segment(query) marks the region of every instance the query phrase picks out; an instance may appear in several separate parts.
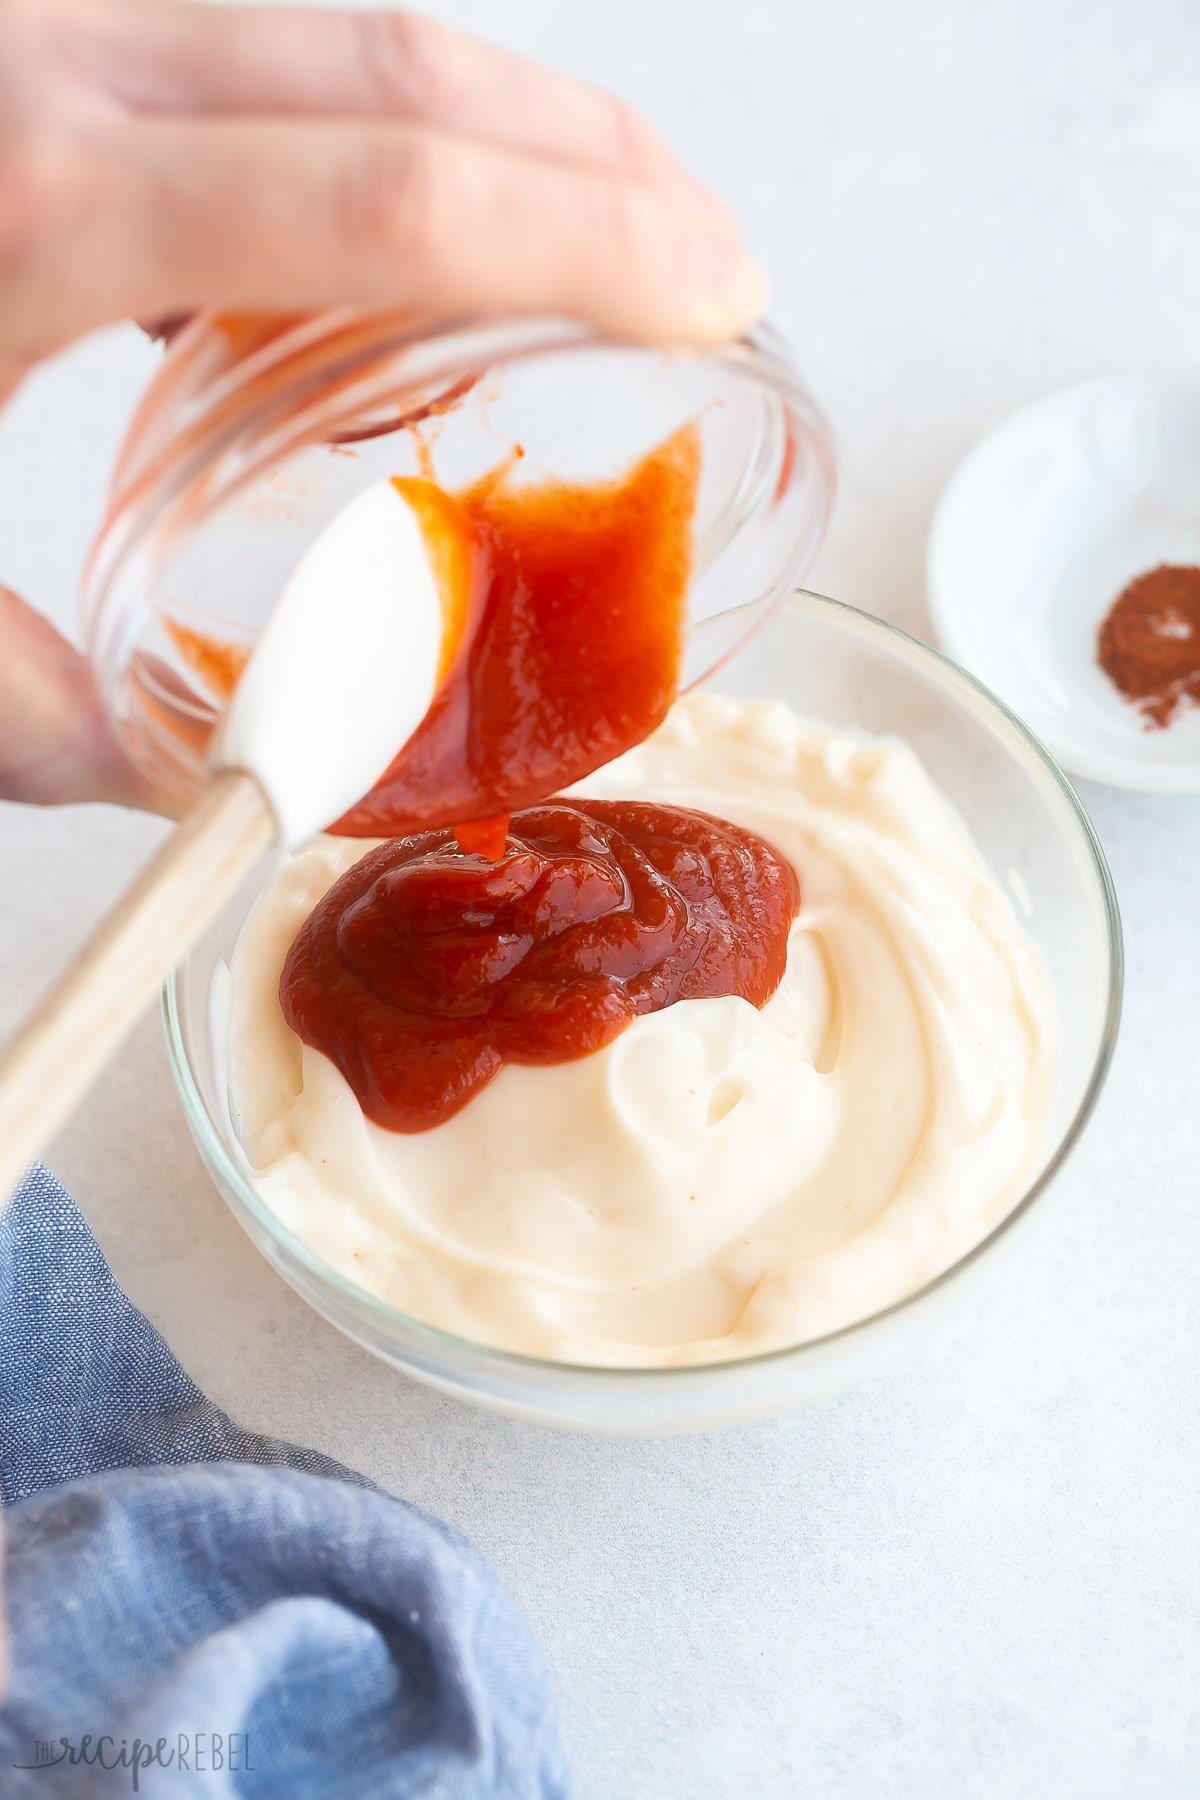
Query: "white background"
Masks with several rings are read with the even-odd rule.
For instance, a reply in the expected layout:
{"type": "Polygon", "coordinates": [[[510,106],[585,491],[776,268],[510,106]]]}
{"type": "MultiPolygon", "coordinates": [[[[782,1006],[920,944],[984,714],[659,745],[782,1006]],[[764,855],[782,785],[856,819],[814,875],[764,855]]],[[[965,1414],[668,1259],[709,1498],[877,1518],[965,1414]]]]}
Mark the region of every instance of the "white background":
{"type": "MultiPolygon", "coordinates": [[[[1124,1038],[1101,1112],[1031,1244],[951,1341],[882,1384],[783,1424],[697,1441],[595,1442],[493,1420],[409,1385],[339,1339],[260,1263],[207,1184],[176,1108],[155,1023],[148,1019],[56,1147],[52,1162],[79,1198],[120,1278],[208,1391],[246,1423],[320,1446],[466,1529],[496,1562],[540,1634],[556,1671],[570,1750],[587,1800],[729,1800],[778,1795],[966,1800],[1163,1800],[1200,1793],[1200,1129],[1197,1125],[1200,907],[1200,804],[1086,790],[1123,903],[1130,961],[1124,1038]]],[[[1200,354],[1200,17],[1192,0],[564,0],[446,0],[444,16],[619,89],[651,111],[680,151],[736,205],[775,279],[774,313],[835,423],[844,486],[815,586],[923,631],[922,550],[933,499],[963,449],[997,416],[1042,389],[1102,367],[1200,354]]],[[[33,381],[0,427],[0,574],[66,623],[113,447],[153,355],[127,330],[89,344],[33,381]]],[[[0,1025],[15,1019],[144,855],[158,827],[104,810],[41,815],[0,808],[5,929],[0,939],[0,1025]]]]}

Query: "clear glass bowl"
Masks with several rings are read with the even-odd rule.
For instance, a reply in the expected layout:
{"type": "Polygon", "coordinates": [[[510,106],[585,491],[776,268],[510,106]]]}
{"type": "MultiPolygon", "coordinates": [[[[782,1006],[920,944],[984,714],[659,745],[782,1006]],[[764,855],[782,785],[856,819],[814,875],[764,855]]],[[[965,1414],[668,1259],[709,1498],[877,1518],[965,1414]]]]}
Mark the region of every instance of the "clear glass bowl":
{"type": "Polygon", "coordinates": [[[697,431],[701,459],[682,686],[703,678],[803,579],[822,541],[832,501],[835,471],[827,428],[778,336],[766,325],[725,346],[665,350],[609,341],[568,320],[529,318],[413,323],[400,314],[347,310],[287,321],[200,315],[177,337],[137,410],[118,459],[108,506],[88,559],[81,593],[84,635],[99,690],[129,755],[159,784],[187,798],[204,785],[208,742],[237,668],[249,653],[286,578],[312,540],[364,488],[385,477],[429,472],[452,491],[503,465],[510,488],[544,480],[597,483],[620,475],[684,424],[697,431]],[[730,597],[755,605],[731,613],[730,597]]]}
{"type": "Polygon", "coordinates": [[[1060,1068],[1041,1159],[1020,1202],[983,1242],[928,1286],[886,1310],[818,1340],[726,1364],[651,1370],[604,1370],[523,1357],[460,1339],[391,1308],[330,1269],[276,1220],[245,1177],[221,1088],[209,1006],[214,972],[227,960],[264,869],[173,977],[163,999],[171,1067],[191,1131],[220,1193],[269,1262],[318,1312],[374,1354],[420,1380],[466,1400],[518,1416],[589,1431],[659,1433],[706,1429],[778,1414],[854,1383],[892,1362],[906,1343],[941,1317],[1016,1238],[1037,1201],[1055,1181],[1092,1111],[1114,1046],[1120,1009],[1122,956],[1119,916],[1109,872],[1090,822],[1065,777],[1026,728],[977,682],[929,648],[875,619],[816,595],[801,593],[749,642],[711,685],[720,692],[782,699],[803,715],[844,730],[906,740],[961,814],[998,881],[1011,894],[1046,963],[1061,1016],[1060,1068]]]}

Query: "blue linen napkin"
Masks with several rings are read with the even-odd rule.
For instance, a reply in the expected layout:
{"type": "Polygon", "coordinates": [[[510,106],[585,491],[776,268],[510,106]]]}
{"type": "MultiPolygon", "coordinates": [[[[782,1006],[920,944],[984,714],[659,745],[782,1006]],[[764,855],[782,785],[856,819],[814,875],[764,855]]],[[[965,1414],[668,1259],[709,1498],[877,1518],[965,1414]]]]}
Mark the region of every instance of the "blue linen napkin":
{"type": "Polygon", "coordinates": [[[7,1795],[251,1795],[303,1800],[377,1795],[558,1800],[570,1792],[547,1669],[526,1624],[490,1569],[462,1536],[318,1454],[244,1431],[206,1399],[119,1287],[70,1195],[43,1169],[35,1169],[0,1218],[0,1496],[6,1505],[6,1588],[12,1672],[0,1718],[0,1793],[7,1795]]]}

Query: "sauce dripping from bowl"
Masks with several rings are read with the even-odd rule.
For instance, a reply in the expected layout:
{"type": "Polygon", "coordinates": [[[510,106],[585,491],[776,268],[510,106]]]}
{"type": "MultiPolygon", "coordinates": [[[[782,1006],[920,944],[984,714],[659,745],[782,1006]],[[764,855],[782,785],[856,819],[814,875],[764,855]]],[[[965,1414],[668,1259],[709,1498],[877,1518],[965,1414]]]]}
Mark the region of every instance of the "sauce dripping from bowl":
{"type": "Polygon", "coordinates": [[[491,474],[453,498],[424,478],[397,478],[407,500],[427,521],[426,540],[439,571],[454,652],[427,716],[368,795],[333,827],[346,835],[377,836],[447,824],[495,822],[482,841],[499,843],[504,816],[576,781],[642,739],[663,719],[677,691],[684,633],[699,452],[696,430],[689,425],[655,448],[616,481],[591,484],[555,482],[517,485],[491,474]]]}
{"type": "MultiPolygon", "coordinates": [[[[676,695],[684,642],[700,449],[696,426],[687,424],[613,480],[588,483],[511,481],[518,453],[456,495],[424,475],[393,478],[420,522],[443,604],[445,655],[442,682],[425,718],[368,794],[330,827],[341,835],[376,837],[447,825],[464,826],[463,843],[499,853],[508,814],[580,779],[648,735],[661,722],[676,695]]],[[[213,693],[228,700],[249,655],[245,646],[223,644],[176,619],[166,621],[181,659],[213,693]]]]}

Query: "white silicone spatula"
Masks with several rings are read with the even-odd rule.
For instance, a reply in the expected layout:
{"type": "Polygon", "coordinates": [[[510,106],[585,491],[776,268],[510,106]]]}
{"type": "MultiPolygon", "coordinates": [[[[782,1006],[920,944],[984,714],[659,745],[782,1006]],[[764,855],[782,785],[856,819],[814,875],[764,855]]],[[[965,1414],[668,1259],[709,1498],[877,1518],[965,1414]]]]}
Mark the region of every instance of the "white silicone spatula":
{"type": "Polygon", "coordinates": [[[0,1202],[73,1109],[177,962],[224,905],[260,853],[273,842],[292,848],[325,827],[367,792],[423,718],[435,690],[442,649],[442,606],[419,523],[400,492],[386,480],[366,490],[337,515],[307,550],[284,587],[213,743],[213,779],[199,800],[0,1055],[0,1202]]]}

